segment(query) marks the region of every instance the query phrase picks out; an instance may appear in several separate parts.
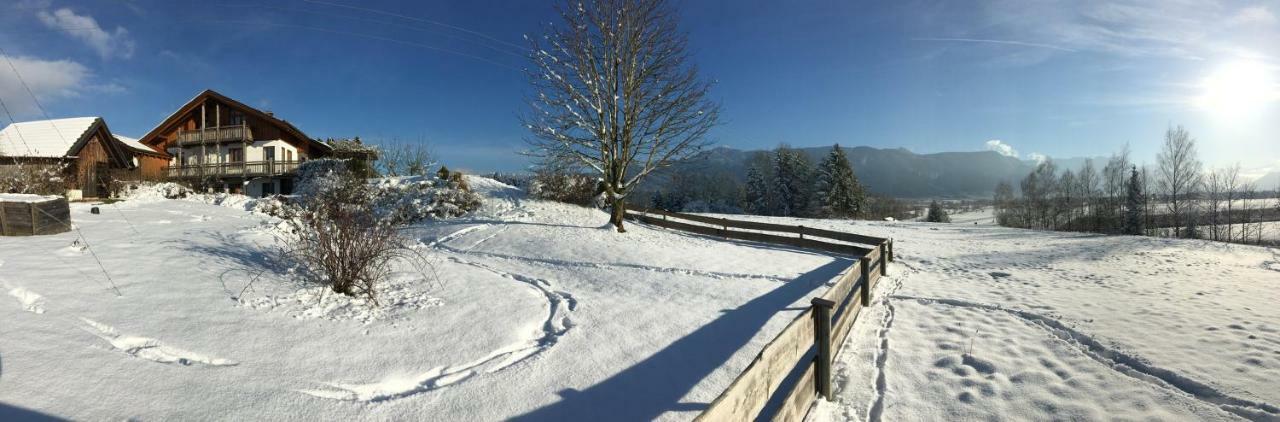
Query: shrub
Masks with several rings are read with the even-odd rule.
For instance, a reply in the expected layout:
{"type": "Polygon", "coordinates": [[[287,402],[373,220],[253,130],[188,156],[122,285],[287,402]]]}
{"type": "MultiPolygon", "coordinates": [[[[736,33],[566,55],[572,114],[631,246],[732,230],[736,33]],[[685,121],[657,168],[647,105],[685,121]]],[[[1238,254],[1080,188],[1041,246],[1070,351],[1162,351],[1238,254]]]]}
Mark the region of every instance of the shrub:
{"type": "Polygon", "coordinates": [[[352,296],[363,295],[376,303],[376,286],[390,275],[393,263],[400,260],[414,260],[418,256],[407,239],[400,235],[394,222],[380,211],[364,180],[348,169],[344,160],[311,160],[299,167],[298,175],[298,206],[292,219],[287,220],[292,232],[286,252],[297,264],[303,276],[329,286],[334,292],[352,296]]]}
{"type": "Polygon", "coordinates": [[[15,164],[0,166],[0,193],[23,193],[49,195],[63,195],[70,182],[65,174],[68,167],[64,164],[53,164],[23,163],[19,162],[15,164]]]}
{"type": "Polygon", "coordinates": [[[585,206],[599,206],[601,202],[598,198],[601,192],[599,180],[585,174],[552,169],[544,169],[535,173],[533,179],[529,184],[528,192],[532,197],[585,206]]]}

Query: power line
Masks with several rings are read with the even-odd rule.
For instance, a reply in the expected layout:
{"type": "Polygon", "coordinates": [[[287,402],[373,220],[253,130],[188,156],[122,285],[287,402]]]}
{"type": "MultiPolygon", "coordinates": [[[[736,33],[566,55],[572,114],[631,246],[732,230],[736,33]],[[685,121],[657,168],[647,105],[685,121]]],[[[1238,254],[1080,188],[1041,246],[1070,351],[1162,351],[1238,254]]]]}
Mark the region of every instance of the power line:
{"type": "Polygon", "coordinates": [[[32,91],[13,63],[8,54],[1,46],[0,49],[0,56],[3,56],[13,71],[18,80],[32,99],[34,104],[35,104],[45,118],[63,143],[64,145],[67,144],[66,139],[60,131],[58,127],[52,120],[52,119],[32,91]]]}
{"type": "Polygon", "coordinates": [[[518,48],[524,51],[525,47],[515,43],[499,40],[482,32],[476,31],[435,20],[413,17],[409,15],[396,13],[385,10],[373,9],[343,4],[331,3],[327,1],[311,0],[301,0],[307,3],[323,5],[346,9],[357,10],[364,12],[374,13],[403,19],[414,20],[418,22],[433,24],[436,26],[447,28],[457,31],[465,32],[478,37],[482,37],[487,40],[518,48]]]}
{"type": "Polygon", "coordinates": [[[525,58],[523,50],[514,51],[477,40],[465,38],[416,25],[349,15],[312,10],[265,5],[243,4],[222,4],[219,6],[267,9],[293,13],[301,13],[366,22],[382,25],[389,25],[417,31],[430,31],[449,38],[472,44],[500,53],[519,58],[525,58]]]}
{"type": "MultiPolygon", "coordinates": [[[[25,148],[26,148],[28,156],[34,156],[34,153],[22,134],[20,129],[17,124],[18,123],[14,118],[7,104],[4,102],[2,97],[0,97],[0,108],[3,108],[15,132],[25,148]]],[[[17,74],[16,67],[13,66],[12,62],[7,54],[3,54],[6,60],[14,70],[14,73],[17,74]]]]}
{"type": "Polygon", "coordinates": [[[353,36],[385,41],[424,48],[469,58],[502,67],[522,72],[522,69],[479,56],[432,45],[416,42],[370,34],[294,24],[265,21],[254,21],[256,22],[225,20],[201,20],[200,22],[242,25],[265,25],[303,29],[336,34],[353,36]]]}

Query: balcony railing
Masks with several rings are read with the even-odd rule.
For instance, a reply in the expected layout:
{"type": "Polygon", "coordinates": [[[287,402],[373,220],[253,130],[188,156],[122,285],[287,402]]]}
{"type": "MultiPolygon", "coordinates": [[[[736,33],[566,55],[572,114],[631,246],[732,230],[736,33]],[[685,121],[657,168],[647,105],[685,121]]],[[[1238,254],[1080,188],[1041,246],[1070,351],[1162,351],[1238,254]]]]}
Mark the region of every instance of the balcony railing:
{"type": "Polygon", "coordinates": [[[180,146],[198,145],[204,143],[236,142],[240,142],[252,140],[252,134],[250,128],[246,125],[241,125],[237,126],[225,126],[208,128],[202,129],[180,130],[178,134],[178,142],[180,146]]]}
{"type": "Polygon", "coordinates": [[[167,176],[172,178],[236,177],[249,177],[276,176],[290,174],[296,171],[300,163],[299,161],[261,161],[187,165],[177,166],[168,166],[165,170],[167,176]]]}

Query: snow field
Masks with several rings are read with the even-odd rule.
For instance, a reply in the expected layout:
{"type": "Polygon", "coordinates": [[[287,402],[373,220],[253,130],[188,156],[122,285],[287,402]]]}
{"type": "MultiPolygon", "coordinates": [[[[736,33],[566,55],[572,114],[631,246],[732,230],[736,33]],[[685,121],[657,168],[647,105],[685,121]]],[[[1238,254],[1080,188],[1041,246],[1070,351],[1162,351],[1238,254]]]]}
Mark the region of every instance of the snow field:
{"type": "Polygon", "coordinates": [[[407,229],[432,264],[427,277],[411,268],[400,268],[379,295],[380,308],[363,299],[331,295],[322,288],[298,284],[271,251],[281,228],[275,219],[252,212],[252,202],[233,196],[211,201],[201,195],[184,200],[132,200],[106,206],[95,216],[82,204],[72,204],[73,219],[104,264],[111,281],[90,261],[90,250],[74,231],[52,236],[0,239],[0,279],[7,294],[0,304],[0,402],[54,416],[76,419],[229,419],[415,419],[460,420],[599,418],[680,420],[691,418],[729,383],[843,263],[818,254],[713,240],[635,226],[623,237],[602,226],[608,217],[599,211],[524,199],[518,191],[474,177],[470,184],[488,197],[483,209],[472,217],[420,224],[407,229]],[[109,287],[113,282],[123,294],[118,298],[109,287]],[[39,302],[43,315],[27,309],[39,302]]]}

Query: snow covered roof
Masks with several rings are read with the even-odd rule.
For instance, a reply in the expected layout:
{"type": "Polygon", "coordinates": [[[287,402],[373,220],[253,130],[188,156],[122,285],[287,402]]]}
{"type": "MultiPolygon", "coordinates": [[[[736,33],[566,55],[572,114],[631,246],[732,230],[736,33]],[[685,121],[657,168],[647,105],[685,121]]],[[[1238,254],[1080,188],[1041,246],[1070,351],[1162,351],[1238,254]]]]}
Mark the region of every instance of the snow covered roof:
{"type": "Polygon", "coordinates": [[[0,131],[0,156],[35,157],[49,157],[54,158],[66,156],[74,144],[101,119],[97,117],[68,118],[12,123],[0,131]]]}
{"type": "Polygon", "coordinates": [[[162,154],[141,143],[138,139],[112,133],[112,135],[125,146],[134,151],[153,154],[162,154]]]}

